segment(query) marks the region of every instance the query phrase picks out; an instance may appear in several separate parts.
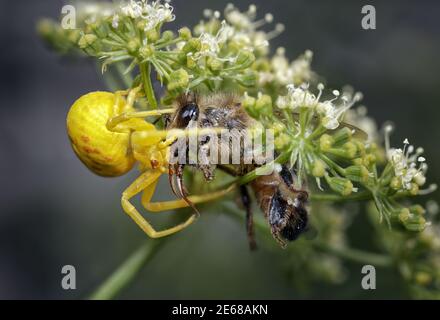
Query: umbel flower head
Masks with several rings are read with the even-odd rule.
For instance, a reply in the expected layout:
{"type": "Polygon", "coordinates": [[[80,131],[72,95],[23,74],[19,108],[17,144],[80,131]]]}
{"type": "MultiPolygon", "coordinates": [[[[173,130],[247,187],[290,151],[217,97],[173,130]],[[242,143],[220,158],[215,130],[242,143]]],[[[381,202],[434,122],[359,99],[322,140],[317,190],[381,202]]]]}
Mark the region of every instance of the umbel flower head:
{"type": "Polygon", "coordinates": [[[396,180],[395,184],[406,190],[411,190],[413,182],[419,187],[424,185],[426,181],[426,177],[425,176],[427,169],[426,159],[420,155],[424,152],[422,148],[418,148],[415,150],[414,146],[410,145],[408,139],[405,139],[403,149],[399,148],[393,148],[388,150],[387,153],[388,158],[393,167],[396,180]]]}
{"type": "MultiPolygon", "coordinates": [[[[159,25],[168,22],[174,21],[175,17],[173,13],[173,7],[168,3],[163,4],[159,1],[154,1],[148,4],[147,0],[139,0],[141,1],[130,0],[129,4],[122,5],[120,9],[120,14],[122,14],[133,19],[140,19],[145,21],[144,31],[148,31],[154,29],[159,25]]],[[[115,17],[113,21],[118,20],[118,13],[115,13],[114,16],[115,17]]],[[[113,24],[114,27],[117,27],[117,24],[113,24]]]]}
{"type": "Polygon", "coordinates": [[[361,93],[356,93],[351,99],[347,96],[344,95],[340,96],[340,92],[337,90],[333,90],[332,93],[334,97],[331,99],[320,101],[325,86],[321,83],[316,86],[319,92],[317,97],[308,90],[309,86],[307,83],[296,87],[292,84],[287,85],[288,94],[285,96],[279,96],[277,102],[277,106],[282,109],[287,108],[293,111],[297,111],[300,107],[313,109],[315,113],[322,117],[323,126],[328,129],[336,129],[339,125],[339,121],[347,110],[362,98],[361,93]]]}

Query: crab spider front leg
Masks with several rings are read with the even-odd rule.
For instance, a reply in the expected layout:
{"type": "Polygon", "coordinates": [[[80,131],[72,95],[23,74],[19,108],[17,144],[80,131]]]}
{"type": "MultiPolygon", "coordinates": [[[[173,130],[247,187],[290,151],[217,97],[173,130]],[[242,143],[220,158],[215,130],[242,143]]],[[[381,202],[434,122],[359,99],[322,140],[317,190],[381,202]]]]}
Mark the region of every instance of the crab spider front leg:
{"type": "Polygon", "coordinates": [[[107,123],[107,128],[112,131],[119,125],[121,125],[126,128],[133,130],[144,130],[144,125],[135,123],[123,123],[131,119],[142,118],[142,119],[147,117],[154,116],[160,116],[166,114],[171,114],[176,110],[172,108],[167,109],[162,109],[149,111],[127,112],[122,113],[115,116],[109,119],[107,123]]]}
{"type": "Polygon", "coordinates": [[[144,218],[129,200],[143,190],[148,188],[152,194],[154,191],[158,180],[162,173],[157,170],[150,170],[145,172],[134,181],[122,194],[121,203],[124,210],[146,234],[152,238],[158,238],[170,235],[180,231],[190,225],[194,221],[196,216],[193,214],[184,222],[176,226],[160,231],[155,230],[151,224],[144,218]]]}
{"type": "MultiPolygon", "coordinates": [[[[158,212],[165,211],[187,207],[189,206],[188,202],[183,199],[178,199],[169,201],[155,202],[151,202],[151,199],[154,193],[155,188],[155,184],[146,188],[143,193],[141,200],[142,204],[148,211],[153,212],[158,212]]],[[[187,197],[189,201],[194,204],[198,204],[214,200],[222,197],[226,195],[236,187],[235,185],[232,185],[227,188],[207,194],[195,195],[191,195],[187,197]]]]}
{"type": "Polygon", "coordinates": [[[119,113],[124,112],[128,110],[132,110],[133,107],[136,100],[136,98],[144,96],[140,93],[142,86],[139,86],[132,89],[115,91],[115,94],[114,115],[121,114],[119,113]],[[122,109],[121,111],[120,106],[120,102],[122,98],[122,97],[127,96],[127,99],[125,104],[122,109]]]}

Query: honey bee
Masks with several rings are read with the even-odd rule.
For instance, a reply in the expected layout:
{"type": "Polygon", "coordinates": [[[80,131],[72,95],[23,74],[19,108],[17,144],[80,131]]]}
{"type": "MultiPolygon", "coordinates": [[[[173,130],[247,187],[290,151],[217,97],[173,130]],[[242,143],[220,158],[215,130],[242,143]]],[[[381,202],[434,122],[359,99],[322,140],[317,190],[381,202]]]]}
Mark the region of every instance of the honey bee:
{"type": "MultiPolygon", "coordinates": [[[[279,242],[281,246],[285,247],[288,241],[293,241],[307,229],[308,221],[307,201],[309,192],[304,188],[298,189],[293,188],[297,180],[294,169],[289,169],[286,165],[282,165],[280,170],[274,170],[271,174],[258,176],[249,184],[268,223],[273,237],[279,242]]],[[[255,127],[258,122],[249,116],[242,106],[238,97],[232,94],[219,93],[210,95],[201,95],[190,93],[181,96],[177,99],[175,107],[176,112],[172,115],[167,117],[167,129],[212,128],[224,128],[230,130],[235,129],[242,130],[255,127]]],[[[241,162],[237,164],[219,164],[220,162],[204,164],[197,163],[189,164],[202,172],[206,180],[212,180],[216,168],[234,176],[244,176],[263,164],[241,162]]],[[[244,185],[240,187],[241,199],[246,211],[246,227],[250,249],[256,248],[253,226],[253,214],[251,208],[251,199],[248,192],[248,186],[244,185]]],[[[185,164],[175,163],[171,169],[177,171],[178,183],[178,190],[181,196],[187,198],[187,193],[183,185],[182,174],[185,164]]],[[[210,147],[209,139],[201,139],[199,148],[207,148],[206,153],[210,153],[209,147],[219,148],[219,153],[231,147],[229,142],[221,142],[210,147]]],[[[172,145],[171,152],[179,150],[180,146],[172,145]]]]}

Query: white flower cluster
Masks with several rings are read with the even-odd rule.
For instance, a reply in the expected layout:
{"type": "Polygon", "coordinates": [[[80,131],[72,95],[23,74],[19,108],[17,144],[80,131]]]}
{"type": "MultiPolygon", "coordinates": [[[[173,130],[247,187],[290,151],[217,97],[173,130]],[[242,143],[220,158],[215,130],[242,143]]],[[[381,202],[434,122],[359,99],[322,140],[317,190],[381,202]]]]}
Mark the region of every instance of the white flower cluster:
{"type": "Polygon", "coordinates": [[[222,59],[218,56],[222,46],[232,35],[234,31],[226,22],[227,21],[222,21],[221,26],[216,35],[211,35],[213,34],[207,32],[203,32],[199,37],[201,44],[201,48],[194,56],[195,60],[199,60],[200,58],[207,57],[212,57],[221,60],[226,60],[222,59]]]}
{"type": "Polygon", "coordinates": [[[411,189],[411,183],[415,183],[419,186],[425,185],[426,179],[425,175],[428,167],[425,162],[425,158],[421,156],[423,149],[419,148],[415,149],[414,146],[410,145],[408,139],[405,139],[403,149],[399,148],[397,149],[393,148],[387,150],[387,157],[393,166],[395,175],[400,181],[403,188],[407,190],[411,189]]]}
{"type": "Polygon", "coordinates": [[[307,84],[303,84],[299,86],[296,86],[292,84],[287,85],[288,94],[285,96],[279,96],[276,103],[279,108],[283,109],[287,108],[293,111],[301,107],[312,108],[321,116],[323,126],[328,129],[336,129],[339,125],[339,121],[347,110],[362,98],[361,94],[357,93],[352,96],[342,95],[340,98],[340,93],[337,89],[332,92],[334,97],[330,100],[320,101],[324,89],[324,85],[320,83],[317,87],[319,91],[317,96],[310,92],[307,84]]]}
{"type": "Polygon", "coordinates": [[[113,4],[109,3],[102,2],[98,3],[91,3],[79,2],[77,5],[77,21],[83,21],[87,24],[95,23],[98,18],[103,18],[112,16],[114,14],[115,8],[113,4]]]}
{"type": "MultiPolygon", "coordinates": [[[[145,31],[151,30],[161,23],[173,21],[175,19],[175,15],[173,13],[173,7],[168,3],[162,4],[160,0],[151,2],[151,4],[146,0],[134,1],[136,0],[130,0],[130,2],[121,5],[120,14],[129,17],[133,19],[141,19],[146,22],[145,31]]],[[[115,14],[112,25],[115,29],[118,25],[119,15],[115,14]]]]}
{"type": "Polygon", "coordinates": [[[281,47],[277,49],[276,53],[271,60],[271,71],[264,71],[259,73],[259,84],[262,85],[275,81],[282,86],[285,86],[291,83],[296,84],[302,83],[311,80],[314,74],[311,68],[311,63],[313,56],[313,52],[309,50],[306,51],[300,56],[289,64],[289,60],[285,57],[285,48],[281,47]]]}
{"type": "MultiPolygon", "coordinates": [[[[242,12],[231,4],[228,4],[224,11],[225,22],[222,23],[222,32],[228,36],[227,40],[234,41],[244,50],[248,50],[253,52],[257,50],[263,54],[268,53],[268,41],[277,36],[284,30],[284,26],[281,24],[277,24],[274,30],[267,32],[258,29],[262,27],[262,26],[273,21],[273,16],[270,14],[266,14],[264,19],[256,20],[256,5],[250,5],[248,11],[242,12]]],[[[196,34],[200,34],[200,36],[209,37],[206,35],[212,35],[212,31],[204,21],[201,21],[199,25],[196,28],[196,34]]],[[[207,8],[204,12],[205,17],[213,21],[220,19],[221,15],[219,11],[213,11],[207,8]]]]}
{"type": "Polygon", "coordinates": [[[263,49],[268,47],[268,41],[277,36],[284,31],[284,25],[280,24],[275,24],[275,29],[269,32],[265,32],[258,29],[265,25],[265,24],[272,23],[273,19],[273,15],[269,13],[266,14],[263,19],[256,20],[256,5],[250,5],[247,12],[242,12],[231,4],[228,4],[224,11],[225,20],[235,29],[233,40],[242,44],[244,48],[251,50],[256,49],[263,49]]]}

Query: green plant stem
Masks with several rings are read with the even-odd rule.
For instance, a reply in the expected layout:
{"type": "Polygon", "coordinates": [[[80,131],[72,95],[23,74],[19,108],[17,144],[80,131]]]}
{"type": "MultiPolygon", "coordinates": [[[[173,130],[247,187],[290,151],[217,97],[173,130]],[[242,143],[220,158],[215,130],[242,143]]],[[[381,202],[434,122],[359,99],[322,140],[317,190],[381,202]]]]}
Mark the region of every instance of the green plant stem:
{"type": "MultiPolygon", "coordinates": [[[[391,258],[387,256],[379,254],[367,252],[362,250],[355,249],[347,247],[336,247],[330,244],[318,240],[314,240],[310,242],[312,245],[321,250],[335,255],[341,258],[355,262],[365,264],[370,264],[374,266],[381,267],[387,267],[391,266],[393,262],[391,258]]],[[[223,211],[240,220],[243,221],[245,215],[242,211],[231,205],[223,204],[222,207],[223,211]]],[[[261,220],[255,218],[254,223],[255,228],[262,232],[267,233],[268,229],[267,225],[263,224],[261,220]]]]}
{"type": "Polygon", "coordinates": [[[322,193],[312,194],[311,196],[311,200],[318,201],[330,201],[335,202],[352,201],[369,200],[373,199],[371,192],[365,191],[364,192],[354,193],[350,195],[346,196],[344,196],[337,194],[330,194],[322,193]]]}
{"type": "MultiPolygon", "coordinates": [[[[112,72],[106,72],[103,74],[103,78],[106,86],[112,91],[114,91],[121,90],[122,86],[122,85],[119,80],[115,76],[112,72]]],[[[97,72],[101,73],[99,64],[96,64],[97,70],[100,70],[97,72]]]]}
{"type": "Polygon", "coordinates": [[[133,81],[133,80],[130,73],[124,74],[126,67],[123,62],[117,62],[119,63],[115,63],[115,66],[116,70],[120,76],[126,88],[128,88],[132,85],[133,81]]]}
{"type": "Polygon", "coordinates": [[[153,240],[149,240],[135,251],[129,258],[106,279],[90,296],[89,299],[94,300],[106,300],[111,299],[118,295],[124,288],[128,286],[146,263],[151,260],[160,247],[165,241],[162,239],[157,239],[153,240]]]}
{"type": "Polygon", "coordinates": [[[144,62],[139,65],[144,89],[146,97],[151,109],[157,109],[158,107],[157,101],[155,97],[154,91],[152,86],[151,77],[151,67],[149,62],[144,62]]]}
{"type": "Polygon", "coordinates": [[[313,244],[316,247],[324,251],[328,252],[345,259],[355,262],[365,264],[370,264],[376,267],[390,267],[393,262],[392,258],[384,255],[373,253],[368,252],[356,249],[345,247],[341,248],[330,245],[330,244],[319,241],[314,241],[313,244]]]}

